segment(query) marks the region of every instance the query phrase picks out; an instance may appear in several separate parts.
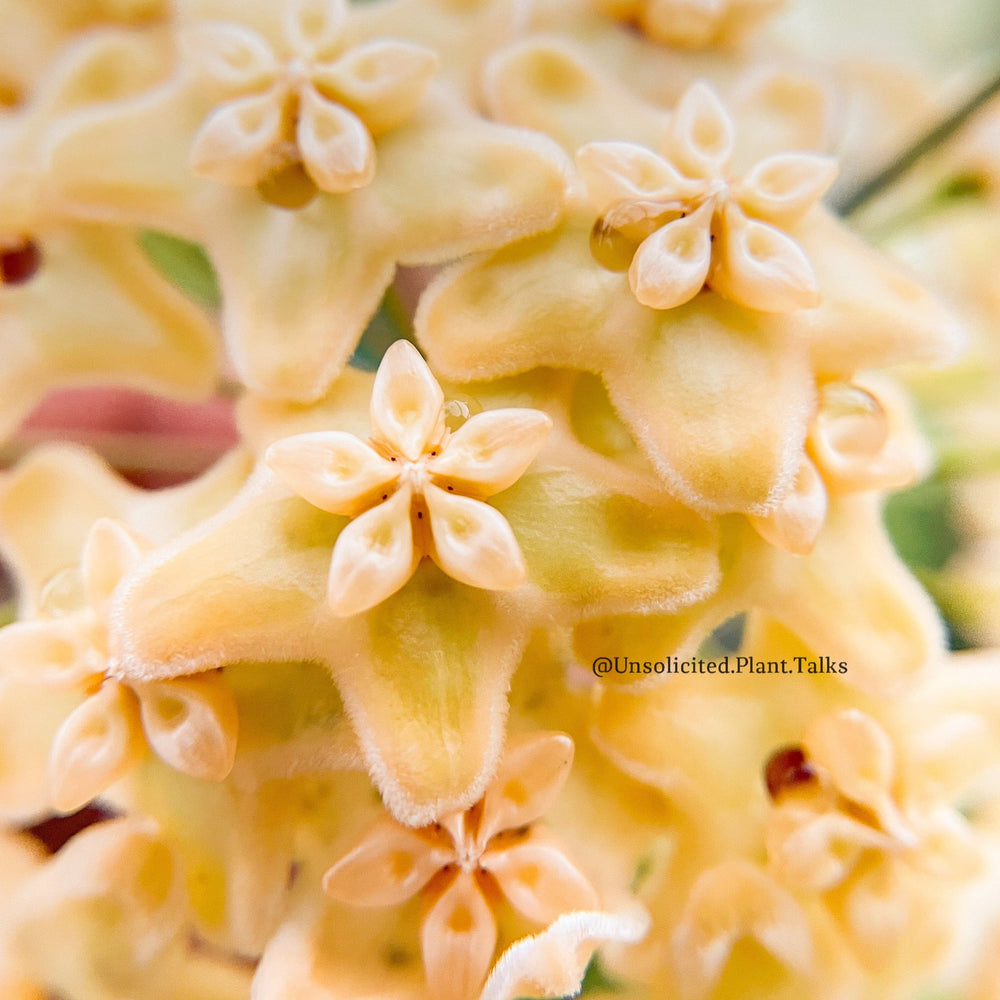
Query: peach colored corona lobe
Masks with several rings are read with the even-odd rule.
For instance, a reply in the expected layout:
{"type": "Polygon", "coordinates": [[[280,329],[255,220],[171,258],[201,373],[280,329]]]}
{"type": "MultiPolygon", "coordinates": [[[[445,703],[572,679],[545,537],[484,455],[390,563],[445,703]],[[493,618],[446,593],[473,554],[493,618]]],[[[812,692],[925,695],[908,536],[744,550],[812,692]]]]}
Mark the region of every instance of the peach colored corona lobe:
{"type": "Polygon", "coordinates": [[[784,0],[0,0],[0,899],[0,1000],[1000,1000],[1000,482],[1000,294],[1000,108],[987,78],[1000,17],[989,0],[868,4],[784,0]],[[714,668],[655,673],[664,662],[714,668]]]}

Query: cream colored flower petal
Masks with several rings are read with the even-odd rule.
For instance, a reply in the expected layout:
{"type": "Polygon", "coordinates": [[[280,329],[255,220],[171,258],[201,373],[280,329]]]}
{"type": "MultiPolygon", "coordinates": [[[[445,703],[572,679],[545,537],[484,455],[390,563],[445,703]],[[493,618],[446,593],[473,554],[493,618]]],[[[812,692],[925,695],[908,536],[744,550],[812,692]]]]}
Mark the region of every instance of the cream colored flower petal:
{"type": "Polygon", "coordinates": [[[610,74],[606,75],[584,60],[579,48],[557,40],[529,38],[501,49],[486,65],[482,78],[482,88],[489,111],[496,120],[539,131],[554,138],[570,155],[594,140],[620,140],[652,147],[663,133],[665,117],[662,110],[641,100],[610,74]]]}
{"type": "Polygon", "coordinates": [[[872,717],[857,709],[845,709],[819,717],[808,729],[803,740],[810,759],[828,772],[833,785],[846,798],[870,810],[887,833],[905,843],[915,843],[915,835],[901,814],[891,795],[895,772],[895,753],[891,740],[884,730],[872,717]]]}
{"type": "Polygon", "coordinates": [[[153,491],[137,488],[113,472],[99,456],[78,445],[52,443],[38,446],[0,483],[0,532],[6,557],[15,574],[23,613],[34,613],[46,584],[56,573],[78,564],[80,552],[95,521],[108,516],[127,523],[160,544],[213,514],[236,493],[248,474],[249,456],[240,450],[229,453],[203,475],[178,487],[153,491]]]}
{"type": "Polygon", "coordinates": [[[141,755],[143,746],[135,697],[127,688],[114,682],[106,682],[97,693],[89,698],[67,718],[53,742],[49,763],[52,800],[57,809],[68,812],[77,810],[99,795],[128,771],[141,755]]]}
{"type": "Polygon", "coordinates": [[[325,607],[332,549],[346,519],[324,512],[292,494],[267,468],[259,470],[224,509],[150,555],[116,595],[114,610],[117,640],[116,675],[125,680],[142,682],[184,676],[242,661],[263,662],[323,661],[337,644],[331,633],[339,627],[325,607]]]}
{"type": "Polygon", "coordinates": [[[412,490],[406,485],[389,498],[355,519],[340,533],[334,546],[327,593],[327,603],[334,614],[343,617],[352,616],[373,607],[401,588],[412,575],[420,556],[415,550],[411,521],[412,490]]]}
{"type": "MultiPolygon", "coordinates": [[[[96,998],[127,997],[131,1000],[161,1000],[165,982],[172,988],[178,985],[179,948],[183,948],[186,919],[185,879],[181,860],[157,833],[153,821],[126,818],[92,825],[75,836],[39,870],[18,897],[14,914],[18,952],[26,968],[47,986],[48,995],[71,996],[75,994],[96,998]]],[[[181,989],[177,995],[205,1000],[211,993],[181,989]]]]}
{"type": "Polygon", "coordinates": [[[769,868],[781,883],[792,888],[816,892],[823,892],[841,883],[855,867],[862,852],[867,850],[892,851],[899,845],[889,836],[837,810],[820,813],[807,809],[780,807],[769,821],[766,836],[769,868]]]}
{"type": "Polygon", "coordinates": [[[574,748],[572,740],[563,733],[536,733],[513,742],[506,750],[500,766],[484,795],[481,820],[476,839],[482,849],[497,832],[523,826],[541,817],[558,796],[572,767],[574,748]]]}
{"type": "Polygon", "coordinates": [[[293,52],[298,56],[308,58],[327,55],[336,48],[343,30],[347,14],[347,3],[343,0],[290,0],[282,6],[282,25],[285,37],[293,52]]]}
{"type": "Polygon", "coordinates": [[[569,469],[531,472],[491,501],[510,524],[527,563],[529,581],[579,613],[615,613],[642,608],[674,611],[708,595],[718,585],[717,525],[678,504],[648,504],[569,469]],[[550,544],[553,537],[559,537],[559,546],[550,544]]]}
{"type": "Polygon", "coordinates": [[[440,386],[416,348],[410,342],[400,340],[391,345],[383,357],[376,375],[371,398],[371,418],[373,437],[385,443],[401,456],[413,460],[418,459],[442,426],[442,409],[444,397],[440,386]]]}
{"type": "Polygon", "coordinates": [[[535,459],[552,428],[552,421],[544,412],[530,409],[510,408],[486,411],[474,415],[449,437],[441,454],[428,462],[427,469],[444,489],[453,484],[462,494],[485,497],[506,489],[519,479],[535,459]]]}
{"type": "Polygon", "coordinates": [[[16,622],[0,629],[0,675],[9,677],[20,683],[31,683],[47,687],[72,688],[103,670],[103,665],[81,636],[80,622],[71,618],[66,620],[16,622]]]}
{"type": "Polygon", "coordinates": [[[276,147],[282,142],[282,115],[280,103],[275,91],[235,99],[216,108],[205,121],[194,138],[190,154],[190,166],[195,173],[223,183],[247,186],[256,184],[266,175],[273,160],[276,147]]]}
{"type": "Polygon", "coordinates": [[[818,207],[792,234],[815,269],[823,301],[814,312],[791,316],[798,335],[808,338],[816,371],[848,375],[859,370],[905,364],[939,364],[953,359],[964,341],[965,331],[955,315],[922,287],[898,265],[867,244],[850,229],[818,207]]]}
{"type": "Polygon", "coordinates": [[[785,228],[799,222],[805,214],[827,191],[837,175],[837,164],[833,158],[816,154],[794,152],[773,155],[759,162],[734,188],[734,196],[746,214],[785,228]]]}
{"type": "Polygon", "coordinates": [[[640,303],[655,309],[671,309],[692,299],[704,286],[712,260],[711,224],[713,208],[709,202],[691,214],[675,220],[662,227],[644,240],[637,250],[629,269],[629,282],[633,292],[640,303]]]}
{"type": "Polygon", "coordinates": [[[712,88],[700,80],[686,90],[674,110],[663,145],[664,152],[673,164],[687,176],[714,180],[725,171],[734,150],[735,130],[731,119],[712,88]]]}
{"type": "Polygon", "coordinates": [[[497,939],[497,926],[491,910],[472,875],[460,870],[454,881],[443,893],[424,918],[421,927],[421,946],[427,982],[431,995],[438,1000],[471,1000],[477,995],[490,968],[497,939]]]}
{"type": "Polygon", "coordinates": [[[615,913],[601,912],[574,912],[562,916],[541,933],[518,940],[500,956],[480,996],[480,1000],[509,1000],[529,996],[574,996],[579,992],[587,968],[597,948],[602,944],[613,942],[631,944],[643,939],[650,926],[649,914],[637,904],[630,909],[615,913]]]}
{"type": "Polygon", "coordinates": [[[640,19],[643,29],[655,40],[666,44],[696,48],[710,45],[718,36],[730,4],[729,0],[644,0],[640,5],[640,19]]]}
{"type": "Polygon", "coordinates": [[[473,588],[451,579],[429,560],[424,560],[407,585],[368,612],[342,621],[343,629],[321,653],[328,662],[386,807],[406,826],[425,826],[452,810],[470,808],[482,795],[495,769],[503,744],[509,679],[522,654],[531,619],[507,595],[473,588]]]}
{"type": "Polygon", "coordinates": [[[354,906],[374,907],[393,906],[403,902],[422,889],[436,872],[455,859],[452,851],[448,851],[388,816],[384,816],[367,831],[355,846],[329,868],[323,878],[323,889],[333,900],[354,906]]]}
{"type": "Polygon", "coordinates": [[[673,496],[703,512],[741,511],[760,514],[767,511],[791,486],[800,466],[806,427],[814,407],[814,385],[805,345],[791,337],[777,339],[768,315],[741,308],[716,295],[701,295],[686,305],[658,314],[656,332],[642,339],[633,353],[605,374],[611,401],[654,463],[673,496]]]}
{"type": "Polygon", "coordinates": [[[430,49],[410,42],[391,39],[377,39],[353,47],[333,64],[317,66],[310,77],[315,87],[325,96],[346,106],[360,118],[373,135],[379,135],[409,118],[423,100],[429,83],[439,68],[440,58],[430,49]]]}
{"type": "Polygon", "coordinates": [[[399,475],[399,466],[388,461],[352,434],[338,431],[326,431],[301,434],[279,440],[269,446],[265,455],[265,462],[292,491],[319,508],[335,514],[354,515],[370,506],[378,489],[392,487],[399,475]]]}
{"type": "Polygon", "coordinates": [[[370,134],[364,123],[351,111],[323,97],[310,85],[300,90],[300,112],[296,134],[299,149],[306,171],[320,189],[329,193],[339,194],[359,189],[369,184],[375,175],[376,166],[374,145],[370,134]]]}
{"type": "Polygon", "coordinates": [[[793,489],[779,504],[774,511],[766,515],[750,515],[749,520],[761,537],[784,551],[796,554],[806,554],[812,550],[825,520],[827,508],[827,494],[824,483],[812,461],[808,458],[803,458],[793,489]]]}
{"type": "Polygon", "coordinates": [[[779,887],[757,866],[742,860],[732,860],[703,872],[692,888],[681,920],[672,937],[672,953],[679,981],[683,983],[686,996],[695,1000],[706,997],[722,974],[735,944],[743,938],[754,938],[780,962],[797,972],[808,973],[813,961],[813,942],[805,915],[793,897],[779,887]]]}
{"type": "Polygon", "coordinates": [[[793,556],[772,547],[745,550],[748,558],[739,576],[759,606],[801,638],[809,648],[847,666],[846,681],[870,692],[896,694],[908,680],[915,677],[944,648],[940,619],[932,602],[895,553],[882,524],[878,500],[872,495],[830,498],[826,522],[809,556],[793,556]],[[835,618],[829,614],[830,607],[838,609],[835,618]]]}
{"type": "Polygon", "coordinates": [[[93,526],[84,545],[80,567],[88,605],[99,614],[106,614],[107,604],[122,577],[137,566],[141,559],[153,546],[149,542],[120,522],[110,518],[100,518],[93,526]]]}
{"type": "Polygon", "coordinates": [[[815,273],[802,248],[789,236],[772,226],[747,218],[737,207],[727,205],[715,245],[713,265],[708,281],[713,290],[739,304],[766,312],[786,312],[818,306],[822,298],[815,273]]]}
{"type": "Polygon", "coordinates": [[[509,847],[499,847],[483,854],[480,865],[495,877],[501,889],[514,908],[528,919],[544,925],[550,924],[561,915],[570,911],[595,910],[599,904],[597,893],[584,875],[567,857],[563,848],[555,838],[536,828],[523,840],[509,847]]]}
{"type": "Polygon", "coordinates": [[[197,778],[213,781],[223,781],[232,769],[235,758],[239,717],[232,691],[221,673],[209,673],[160,682],[133,683],[132,687],[139,699],[143,729],[150,746],[165,761],[176,769],[197,778]]]}
{"type": "Polygon", "coordinates": [[[592,142],[580,149],[576,154],[575,161],[585,183],[590,201],[596,210],[602,212],[620,200],[646,200],[659,202],[686,201],[702,192],[704,185],[700,180],[693,180],[682,175],[663,157],[638,144],[621,142],[592,142]]]}
{"type": "Polygon", "coordinates": [[[73,688],[53,688],[39,685],[36,681],[0,675],[0,820],[11,825],[28,825],[51,812],[52,806],[48,768],[48,759],[53,741],[67,718],[81,703],[81,695],[73,688]]]}
{"type": "Polygon", "coordinates": [[[232,92],[259,92],[271,84],[279,67],[269,43],[255,31],[244,25],[219,21],[197,24],[182,29],[179,34],[180,49],[189,64],[212,82],[232,92]]]}
{"type": "Polygon", "coordinates": [[[424,491],[430,519],[433,544],[431,556],[446,573],[465,584],[490,590],[511,590],[525,583],[527,567],[510,525],[501,513],[485,502],[452,493],[429,484],[424,491]]]}

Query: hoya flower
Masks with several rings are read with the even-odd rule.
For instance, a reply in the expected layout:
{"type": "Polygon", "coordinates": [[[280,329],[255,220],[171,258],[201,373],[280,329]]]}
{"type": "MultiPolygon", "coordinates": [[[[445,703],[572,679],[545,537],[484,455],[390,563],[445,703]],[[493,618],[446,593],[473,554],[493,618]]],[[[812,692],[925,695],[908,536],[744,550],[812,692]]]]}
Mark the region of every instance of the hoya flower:
{"type": "Polygon", "coordinates": [[[697,82],[683,95],[673,113],[659,154],[630,143],[591,143],[576,154],[591,201],[601,214],[591,241],[596,259],[612,270],[628,270],[630,286],[641,304],[667,310],[690,300],[706,285],[725,297],[752,308],[770,312],[782,312],[818,305],[820,298],[816,276],[800,246],[783,229],[799,223],[833,181],[837,169],[832,159],[809,153],[780,153],[763,159],[742,177],[732,177],[730,167],[734,146],[735,126],[709,86],[697,82]]]}
{"type": "MultiPolygon", "coordinates": [[[[368,37],[382,28],[366,24],[361,6],[303,0],[280,6],[261,0],[232,5],[224,27],[213,4],[192,0],[178,7],[179,30],[191,57],[175,58],[174,73],[121,100],[105,98],[49,110],[55,133],[47,146],[49,174],[63,205],[88,217],[164,230],[202,243],[217,273],[222,294],[222,325],[236,373],[249,388],[268,396],[314,402],[342,371],[394,275],[396,265],[435,264],[477,250],[497,247],[552,226],[562,209],[567,165],[562,154],[542,137],[484,121],[444,87],[423,87],[435,60],[421,45],[368,37]],[[219,183],[218,175],[241,183],[219,183]]],[[[139,54],[163,41],[142,35],[128,42],[139,54]]]]}
{"type": "Polygon", "coordinates": [[[738,41],[760,22],[784,6],[784,0],[601,0],[601,6],[611,14],[621,19],[637,23],[653,40],[667,44],[694,48],[738,41]]]}
{"type": "Polygon", "coordinates": [[[449,575],[465,584],[491,590],[509,590],[524,582],[527,567],[507,520],[480,499],[504,490],[520,478],[537,455],[552,424],[543,412],[524,409],[502,409],[476,414],[453,433],[445,426],[444,393],[415,348],[406,341],[398,341],[386,352],[375,380],[371,402],[372,441],[370,445],[340,431],[293,436],[270,446],[265,460],[286,484],[311,503],[334,514],[355,515],[355,520],[340,533],[333,551],[327,600],[336,614],[350,616],[378,604],[405,584],[424,555],[428,555],[449,575]]]}
{"type": "Polygon", "coordinates": [[[801,745],[783,747],[772,756],[767,767],[768,790],[775,803],[766,834],[771,866],[785,884],[822,891],[841,883],[857,867],[864,852],[879,851],[887,857],[896,856],[922,869],[974,872],[977,860],[971,834],[957,812],[935,804],[899,801],[896,751],[888,734],[870,715],[856,709],[845,709],[819,717],[808,727],[801,745]]]}
{"type": "Polygon", "coordinates": [[[493,909],[500,894],[528,920],[548,925],[563,913],[597,907],[595,890],[554,839],[535,823],[558,795],[572,764],[573,744],[567,736],[552,733],[535,735],[512,746],[481,800],[469,810],[449,814],[430,827],[412,830],[386,817],[326,873],[323,886],[331,897],[347,904],[378,907],[396,905],[422,891],[428,904],[421,926],[421,945],[427,983],[433,995],[444,1000],[465,1000],[476,995],[492,962],[498,934],[493,909]]]}
{"type": "Polygon", "coordinates": [[[148,260],[132,230],[83,220],[56,203],[44,172],[42,148],[54,106],[74,106],[85,91],[89,97],[117,97],[148,85],[164,67],[163,45],[152,45],[139,62],[129,41],[118,36],[101,36],[85,51],[73,50],[48,76],[33,101],[0,120],[0,349],[6,359],[0,376],[0,437],[6,437],[51,387],[68,384],[118,384],[183,399],[203,398],[212,390],[217,376],[217,338],[204,312],[173,286],[148,260]]]}
{"type": "Polygon", "coordinates": [[[191,62],[219,91],[234,95],[209,115],[195,137],[191,153],[192,167],[201,174],[230,184],[259,185],[277,199],[308,197],[309,181],[325,192],[346,192],[369,184],[375,173],[375,150],[372,135],[384,132],[408,118],[422,101],[427,84],[437,69],[437,56],[427,48],[395,39],[381,39],[351,47],[345,35],[347,0],[296,0],[282,6],[281,52],[250,26],[222,21],[197,24],[181,37],[191,62]]]}
{"type": "MultiPolygon", "coordinates": [[[[541,366],[571,367],[600,374],[616,411],[675,498],[705,513],[768,513],[794,486],[819,381],[850,379],[859,370],[904,361],[949,356],[961,331],[951,315],[893,266],[816,205],[794,227],[794,256],[803,254],[821,292],[818,306],[773,313],[735,303],[710,289],[671,309],[653,308],[638,301],[624,272],[605,268],[590,250],[595,210],[574,201],[557,229],[486,257],[464,259],[437,277],[421,298],[415,321],[417,336],[435,370],[455,380],[513,375],[541,366]]],[[[547,130],[572,146],[589,142],[653,146],[681,120],[634,97],[622,106],[621,87],[588,65],[567,47],[532,39],[509,48],[492,59],[487,73],[490,102],[505,119],[547,130]]],[[[782,269],[762,266],[791,247],[791,236],[746,215],[727,185],[725,203],[737,213],[740,233],[763,232],[760,263],[738,271],[741,287],[783,296],[796,284],[782,269]]],[[[663,281],[694,273],[689,291],[717,258],[710,229],[691,229],[690,214],[624,247],[624,271],[644,255],[630,252],[647,236],[651,252],[676,223],[692,237],[690,247],[697,269],[663,252],[663,281]]],[[[607,208],[630,183],[633,192],[656,193],[667,175],[701,189],[707,181],[691,166],[684,175],[650,153],[652,182],[643,190],[644,174],[592,173],[612,193],[597,200],[607,208]]],[[[732,134],[693,97],[689,111],[710,125],[702,163],[712,163],[713,141],[727,148],[732,134]]],[[[789,207],[809,201],[809,182],[819,180],[807,170],[802,191],[790,198],[789,207]]],[[[778,219],[780,197],[775,196],[766,212],[778,219]]],[[[718,259],[725,265],[751,259],[729,254],[718,259]]],[[[742,246],[733,229],[730,249],[742,246]]],[[[790,192],[783,174],[777,190],[790,192]]],[[[638,152],[631,167],[647,163],[638,152]]]]}
{"type": "Polygon", "coordinates": [[[217,674],[180,678],[163,683],[121,683],[113,677],[114,657],[109,629],[109,605],[114,590],[123,575],[136,565],[149,545],[116,522],[103,518],[94,525],[85,543],[78,575],[73,570],[59,575],[50,583],[50,596],[41,604],[48,617],[15,623],[0,631],[0,654],[4,671],[18,680],[57,692],[73,690],[82,698],[54,733],[49,756],[50,803],[58,810],[73,811],[99,795],[135,765],[147,743],[169,764],[197,777],[221,781],[233,767],[238,713],[225,681],[217,674]]]}

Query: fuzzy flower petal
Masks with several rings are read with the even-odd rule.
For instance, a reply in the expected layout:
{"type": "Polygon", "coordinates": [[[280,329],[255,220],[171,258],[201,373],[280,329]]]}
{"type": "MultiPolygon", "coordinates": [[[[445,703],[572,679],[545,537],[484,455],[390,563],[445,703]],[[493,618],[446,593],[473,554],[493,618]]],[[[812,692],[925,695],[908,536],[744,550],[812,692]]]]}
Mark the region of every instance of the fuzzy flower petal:
{"type": "Polygon", "coordinates": [[[421,941],[426,977],[432,995],[443,1000],[467,1000],[474,995],[489,969],[497,939],[496,921],[490,908],[471,874],[460,870],[454,881],[433,905],[421,926],[421,941]]]}
{"type": "Polygon", "coordinates": [[[370,183],[375,173],[375,149],[370,135],[364,123],[351,111],[325,98],[310,86],[303,88],[300,98],[300,114],[296,136],[305,168],[320,189],[332,193],[343,193],[363,187],[370,183]]]}
{"type": "Polygon", "coordinates": [[[527,577],[527,566],[510,525],[500,512],[481,501],[448,492],[430,484],[425,490],[425,497],[430,516],[433,542],[432,558],[449,575],[466,584],[491,590],[511,590],[521,585],[527,577]]]}
{"type": "Polygon", "coordinates": [[[711,225],[712,207],[707,203],[692,214],[675,220],[659,228],[642,242],[633,259],[629,271],[629,283],[639,303],[651,308],[666,310],[690,301],[704,286],[712,261],[711,225]]]}
{"type": "Polygon", "coordinates": [[[174,679],[169,681],[132,685],[138,697],[143,728],[150,746],[166,762],[179,771],[204,780],[223,781],[232,769],[235,758],[238,723],[238,711],[231,689],[221,674],[215,673],[174,679]]]}
{"type": "Polygon", "coordinates": [[[289,488],[315,506],[335,514],[353,515],[365,509],[374,498],[373,494],[380,489],[392,486],[399,475],[399,469],[353,435],[340,431],[325,431],[297,435],[275,442],[266,451],[266,462],[289,488]]]}
{"type": "Polygon", "coordinates": [[[439,60],[433,51],[420,45],[392,39],[380,39],[353,47],[333,64],[317,66],[311,79],[321,93],[344,104],[362,119],[372,135],[378,135],[402,123],[414,113],[425,95],[428,84],[438,69],[439,60]]]}
{"type": "Polygon", "coordinates": [[[55,737],[50,756],[50,777],[52,788],[52,801],[58,810],[74,812],[100,794],[129,770],[141,754],[143,747],[138,708],[134,694],[122,685],[109,681],[68,717],[55,737]]]}
{"type": "Polygon", "coordinates": [[[369,609],[400,589],[411,576],[419,556],[415,551],[410,514],[412,493],[409,487],[403,487],[387,500],[358,517],[345,527],[337,539],[330,567],[327,600],[334,613],[346,617],[369,609]]]}
{"type": "Polygon", "coordinates": [[[239,98],[223,105],[213,112],[195,136],[190,155],[191,167],[196,173],[219,182],[246,186],[256,184],[266,176],[273,158],[273,149],[280,140],[282,128],[281,110],[270,93],[239,98]]]}
{"type": "Polygon", "coordinates": [[[541,449],[552,427],[552,420],[538,410],[509,408],[487,411],[474,415],[452,434],[443,453],[427,463],[428,471],[440,480],[453,481],[463,494],[483,497],[505,490],[522,477],[541,449]]]}
{"type": "Polygon", "coordinates": [[[400,454],[411,460],[419,459],[438,429],[444,397],[443,391],[417,350],[408,341],[397,341],[386,351],[376,375],[371,398],[371,423],[375,435],[390,445],[400,454]]]}
{"type": "Polygon", "coordinates": [[[404,902],[424,887],[434,874],[453,859],[452,852],[430,843],[427,839],[401,825],[390,817],[384,816],[373,826],[355,848],[340,858],[323,876],[323,889],[330,897],[345,904],[369,907],[392,906],[404,902]]]}

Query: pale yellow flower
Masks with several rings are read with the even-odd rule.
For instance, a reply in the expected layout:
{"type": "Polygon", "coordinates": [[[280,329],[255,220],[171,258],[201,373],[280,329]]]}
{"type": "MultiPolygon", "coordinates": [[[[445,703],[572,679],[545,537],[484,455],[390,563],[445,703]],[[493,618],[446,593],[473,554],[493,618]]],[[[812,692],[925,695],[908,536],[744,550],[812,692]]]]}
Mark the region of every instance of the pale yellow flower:
{"type": "Polygon", "coordinates": [[[404,340],[387,350],[374,383],[371,402],[372,439],[369,445],[350,434],[336,431],[297,435],[272,444],[267,453],[267,463],[293,491],[324,511],[356,517],[339,536],[334,547],[327,598],[336,615],[350,616],[374,606],[404,586],[425,554],[452,577],[468,585],[491,590],[508,590],[519,586],[526,578],[525,562],[507,519],[481,500],[507,488],[521,477],[538,453],[552,424],[541,411],[511,408],[476,414],[453,433],[445,426],[444,393],[415,348],[404,340]]]}
{"type": "Polygon", "coordinates": [[[146,741],[167,763],[194,776],[221,781],[231,770],[234,759],[238,718],[232,695],[219,673],[177,678],[163,683],[120,682],[114,678],[115,661],[109,609],[113,592],[123,576],[138,563],[149,545],[112,519],[98,519],[87,538],[79,570],[58,575],[51,583],[50,617],[15,623],[0,631],[0,655],[5,673],[18,681],[57,692],[72,690],[84,696],[52,736],[49,758],[50,803],[58,810],[71,811],[83,806],[128,772],[143,754],[146,741]]]}
{"type": "Polygon", "coordinates": [[[493,908],[500,893],[527,919],[549,925],[565,912],[596,909],[596,891],[552,837],[534,824],[559,793],[571,767],[574,743],[564,734],[543,733],[524,739],[510,748],[498,772],[480,801],[468,811],[449,813],[432,826],[413,831],[387,816],[366,833],[362,840],[327,872],[323,883],[327,893],[340,902],[373,907],[397,905],[422,890],[431,902],[421,924],[421,945],[428,984],[434,996],[446,1000],[465,1000],[477,993],[489,969],[498,937],[493,908]]]}
{"type": "Polygon", "coordinates": [[[296,0],[282,9],[283,51],[277,51],[268,39],[247,25],[214,21],[196,25],[181,35],[189,60],[210,85],[233,96],[209,115],[196,135],[191,152],[191,165],[198,173],[226,183],[252,185],[270,181],[280,185],[282,172],[302,168],[316,187],[335,194],[354,190],[370,183],[376,169],[373,136],[389,130],[410,116],[419,104],[439,62],[432,50],[407,42],[383,38],[352,47],[345,36],[346,0],[296,0]]]}
{"type": "Polygon", "coordinates": [[[636,144],[616,142],[591,143],[579,151],[576,158],[592,203],[602,215],[593,234],[594,255],[611,270],[628,270],[631,288],[642,305],[667,310],[690,300],[706,285],[730,300],[767,312],[784,312],[817,305],[821,299],[816,276],[800,246],[781,229],[798,224],[831,184],[837,172],[832,159],[812,153],[782,153],[764,158],[742,178],[729,174],[736,127],[708,84],[696,83],[681,98],[670,120],[660,155],[636,144]]]}

